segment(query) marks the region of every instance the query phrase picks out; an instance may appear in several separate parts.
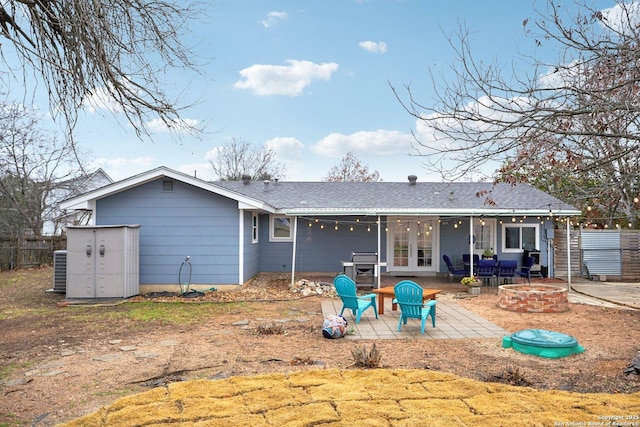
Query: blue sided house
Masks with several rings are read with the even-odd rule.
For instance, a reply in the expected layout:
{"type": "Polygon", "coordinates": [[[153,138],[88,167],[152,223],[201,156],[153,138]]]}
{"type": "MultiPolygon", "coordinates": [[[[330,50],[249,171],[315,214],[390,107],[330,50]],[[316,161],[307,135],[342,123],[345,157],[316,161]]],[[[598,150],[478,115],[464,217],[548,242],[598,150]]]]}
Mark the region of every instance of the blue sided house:
{"type": "Polygon", "coordinates": [[[61,207],[68,212],[89,211],[94,226],[139,225],[139,282],[141,292],[175,288],[180,267],[187,256],[191,261],[191,286],[205,288],[226,285],[241,285],[262,272],[301,273],[342,273],[349,265],[354,253],[375,254],[376,271],[385,274],[402,276],[447,275],[444,254],[460,265],[465,254],[482,255],[488,248],[500,259],[513,259],[521,263],[525,254],[534,253],[543,273],[553,276],[553,239],[556,223],[580,214],[579,210],[529,185],[494,184],[485,182],[419,182],[412,174],[406,182],[362,182],[206,181],[164,167],[160,167],[66,200],[61,207]]]}

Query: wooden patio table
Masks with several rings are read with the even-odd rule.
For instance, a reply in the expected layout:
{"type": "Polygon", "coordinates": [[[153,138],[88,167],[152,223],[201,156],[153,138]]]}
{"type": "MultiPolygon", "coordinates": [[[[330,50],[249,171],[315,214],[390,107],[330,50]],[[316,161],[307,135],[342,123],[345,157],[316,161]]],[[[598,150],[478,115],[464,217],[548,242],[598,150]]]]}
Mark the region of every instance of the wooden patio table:
{"type": "MultiPolygon", "coordinates": [[[[387,287],[373,289],[372,292],[378,294],[378,312],[380,315],[384,314],[384,305],[385,297],[395,297],[394,286],[389,286],[387,287]]],[[[435,300],[437,294],[441,292],[441,290],[435,289],[423,289],[423,302],[429,300],[435,300]]],[[[392,304],[392,310],[397,310],[397,304],[392,304]]]]}

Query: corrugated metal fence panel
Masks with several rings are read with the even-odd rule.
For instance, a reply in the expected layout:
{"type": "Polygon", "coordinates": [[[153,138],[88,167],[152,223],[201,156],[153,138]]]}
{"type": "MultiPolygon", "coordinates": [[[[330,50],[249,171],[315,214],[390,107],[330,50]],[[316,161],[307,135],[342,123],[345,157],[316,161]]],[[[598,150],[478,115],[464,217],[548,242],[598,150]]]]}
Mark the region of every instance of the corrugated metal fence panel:
{"type": "Polygon", "coordinates": [[[616,230],[582,230],[581,237],[582,261],[587,267],[590,274],[622,276],[622,255],[620,231],[616,230]]]}

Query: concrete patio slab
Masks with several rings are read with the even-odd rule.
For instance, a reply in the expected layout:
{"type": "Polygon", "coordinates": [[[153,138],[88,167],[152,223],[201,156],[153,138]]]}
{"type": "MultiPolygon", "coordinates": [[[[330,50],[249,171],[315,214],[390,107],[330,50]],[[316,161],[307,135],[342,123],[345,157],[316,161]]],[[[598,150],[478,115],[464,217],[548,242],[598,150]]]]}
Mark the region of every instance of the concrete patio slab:
{"type": "MultiPolygon", "coordinates": [[[[427,320],[424,336],[420,332],[420,321],[416,319],[409,319],[406,325],[402,325],[401,330],[397,332],[400,310],[392,311],[390,300],[385,302],[385,314],[376,319],[373,310],[369,309],[363,315],[359,324],[355,324],[355,319],[350,311],[344,313],[349,329],[353,328],[353,332],[346,336],[347,339],[405,339],[413,338],[420,339],[451,339],[474,338],[501,338],[510,333],[485,319],[451,301],[437,301],[436,327],[432,328],[430,316],[427,320]]],[[[333,314],[339,314],[343,304],[340,299],[322,301],[322,311],[324,317],[333,314]]]]}

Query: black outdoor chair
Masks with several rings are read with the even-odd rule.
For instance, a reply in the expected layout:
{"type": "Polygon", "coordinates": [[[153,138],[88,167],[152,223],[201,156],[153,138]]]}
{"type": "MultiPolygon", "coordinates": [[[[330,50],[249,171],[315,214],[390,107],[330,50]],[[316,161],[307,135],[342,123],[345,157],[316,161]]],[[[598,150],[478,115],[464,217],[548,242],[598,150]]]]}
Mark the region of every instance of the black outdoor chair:
{"type": "Polygon", "coordinates": [[[451,284],[454,277],[463,277],[467,275],[467,270],[464,268],[455,268],[449,256],[447,255],[443,255],[443,259],[447,265],[450,282],[451,284]]]}

